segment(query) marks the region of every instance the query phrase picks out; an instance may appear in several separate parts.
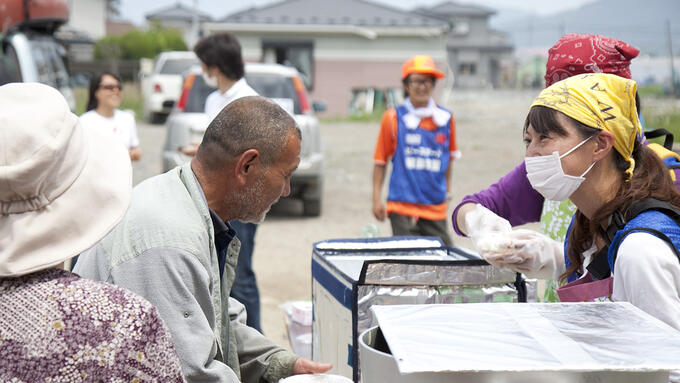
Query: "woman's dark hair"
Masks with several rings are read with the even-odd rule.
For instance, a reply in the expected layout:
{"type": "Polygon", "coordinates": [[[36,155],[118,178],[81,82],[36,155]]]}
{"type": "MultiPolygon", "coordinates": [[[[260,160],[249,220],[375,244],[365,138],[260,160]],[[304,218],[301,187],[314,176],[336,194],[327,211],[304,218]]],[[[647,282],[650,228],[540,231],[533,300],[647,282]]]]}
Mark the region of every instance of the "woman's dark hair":
{"type": "MultiPolygon", "coordinates": [[[[567,256],[572,264],[560,277],[560,281],[564,282],[569,275],[580,270],[583,264],[582,254],[591,248],[596,238],[606,239],[606,228],[612,214],[617,211],[624,213],[630,209],[633,204],[646,198],[654,198],[668,203],[675,207],[680,209],[680,194],[671,179],[668,169],[654,152],[639,141],[635,140],[632,156],[635,161],[635,166],[632,178],[628,181],[621,183],[614,198],[607,202],[596,211],[590,220],[579,211],[576,212],[574,221],[568,240],[567,256]]],[[[553,133],[562,136],[566,136],[566,131],[557,121],[557,114],[562,114],[554,109],[542,106],[534,106],[530,111],[525,122],[525,133],[529,123],[537,133],[553,133]]],[[[577,130],[583,139],[598,134],[600,130],[583,124],[563,114],[577,130]]],[[[617,150],[612,150],[616,167],[623,175],[630,165],[617,150]]]]}
{"type": "MultiPolygon", "coordinates": [[[[405,99],[409,97],[408,91],[407,93],[406,87],[408,86],[410,80],[411,74],[409,74],[409,75],[402,79],[404,100],[405,99]]],[[[431,75],[430,76],[432,80],[432,87],[436,86],[436,80],[435,76],[431,75]]]]}
{"type": "Polygon", "coordinates": [[[88,111],[96,109],[98,105],[98,102],[95,96],[95,93],[98,89],[101,84],[102,78],[106,75],[110,76],[114,78],[121,84],[121,80],[119,76],[110,72],[102,72],[97,75],[90,81],[88,101],[86,111],[88,111]]]}
{"type": "Polygon", "coordinates": [[[194,51],[198,58],[208,67],[216,67],[228,78],[232,80],[240,80],[244,75],[244,64],[241,52],[241,47],[237,39],[228,33],[218,33],[203,38],[194,46],[194,51]]]}

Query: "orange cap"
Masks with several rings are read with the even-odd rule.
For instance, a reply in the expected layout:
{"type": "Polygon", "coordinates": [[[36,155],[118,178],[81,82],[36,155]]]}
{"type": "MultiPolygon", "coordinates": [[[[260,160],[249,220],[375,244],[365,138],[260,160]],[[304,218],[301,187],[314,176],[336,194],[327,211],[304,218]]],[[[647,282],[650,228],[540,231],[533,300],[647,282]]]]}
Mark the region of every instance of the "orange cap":
{"type": "Polygon", "coordinates": [[[434,61],[430,56],[424,55],[416,55],[411,58],[404,63],[402,67],[402,79],[404,79],[409,75],[413,73],[428,74],[432,75],[436,78],[442,78],[446,75],[441,71],[435,68],[434,61]]]}

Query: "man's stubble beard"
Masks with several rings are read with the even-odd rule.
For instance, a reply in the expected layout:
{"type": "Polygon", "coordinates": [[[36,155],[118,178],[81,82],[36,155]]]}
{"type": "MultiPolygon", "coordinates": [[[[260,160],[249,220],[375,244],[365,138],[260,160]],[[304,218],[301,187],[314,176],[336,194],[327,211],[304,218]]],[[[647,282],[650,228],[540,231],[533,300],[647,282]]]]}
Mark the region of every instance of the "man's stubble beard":
{"type": "Polygon", "coordinates": [[[238,219],[244,222],[258,224],[263,222],[272,205],[280,199],[278,198],[267,207],[267,208],[260,212],[252,210],[265,205],[264,196],[265,184],[263,178],[258,178],[252,187],[235,196],[235,206],[239,206],[240,213],[237,219],[238,219]]]}

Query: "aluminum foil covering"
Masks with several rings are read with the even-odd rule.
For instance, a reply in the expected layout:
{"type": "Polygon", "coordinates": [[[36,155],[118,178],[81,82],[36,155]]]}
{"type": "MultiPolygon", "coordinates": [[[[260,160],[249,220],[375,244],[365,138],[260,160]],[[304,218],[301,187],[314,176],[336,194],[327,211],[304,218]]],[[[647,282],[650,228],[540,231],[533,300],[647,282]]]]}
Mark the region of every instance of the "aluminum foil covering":
{"type": "MultiPolygon", "coordinates": [[[[370,310],[370,306],[377,305],[429,304],[447,303],[480,303],[503,302],[517,302],[518,294],[513,284],[500,284],[477,284],[442,286],[423,286],[419,287],[409,286],[388,286],[362,285],[358,286],[358,302],[357,306],[358,322],[358,334],[378,324],[370,310]]],[[[479,267],[469,267],[469,269],[476,269],[479,267]]]]}
{"type": "Polygon", "coordinates": [[[462,266],[458,265],[420,264],[397,263],[375,263],[367,265],[364,284],[393,285],[428,285],[437,286],[476,285],[489,285],[513,283],[516,279],[516,273],[508,269],[499,269],[489,265],[462,266]]]}

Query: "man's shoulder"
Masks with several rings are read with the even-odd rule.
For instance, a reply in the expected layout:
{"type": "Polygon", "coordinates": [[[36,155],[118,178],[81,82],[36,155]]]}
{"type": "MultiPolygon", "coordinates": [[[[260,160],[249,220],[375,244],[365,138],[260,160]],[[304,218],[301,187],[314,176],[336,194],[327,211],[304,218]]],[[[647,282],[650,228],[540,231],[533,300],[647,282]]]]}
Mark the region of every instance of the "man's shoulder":
{"type": "Polygon", "coordinates": [[[217,89],[218,90],[215,90],[208,95],[206,99],[206,103],[209,102],[215,102],[215,101],[220,99],[224,97],[223,96],[221,92],[217,89]]]}
{"type": "Polygon", "coordinates": [[[237,96],[237,98],[249,96],[259,96],[259,95],[250,85],[244,78],[243,81],[243,86],[240,90],[239,88],[239,93],[237,96]]]}
{"type": "Polygon", "coordinates": [[[99,305],[117,304],[133,309],[139,313],[147,313],[154,312],[154,317],[156,315],[154,306],[144,298],[131,291],[119,286],[101,281],[78,277],[71,281],[70,286],[76,288],[80,291],[80,297],[79,301],[82,305],[92,307],[99,305]]]}
{"type": "Polygon", "coordinates": [[[206,99],[204,107],[204,111],[209,117],[214,118],[218,114],[226,100],[225,96],[218,89],[209,94],[206,99]]]}
{"type": "Polygon", "coordinates": [[[160,230],[167,228],[186,228],[197,222],[201,222],[203,217],[197,206],[201,201],[202,197],[193,195],[189,188],[182,179],[181,172],[186,168],[176,168],[170,171],[146,180],[135,187],[133,191],[130,209],[133,218],[142,222],[150,221],[149,224],[157,224],[159,220],[164,222],[164,226],[157,229],[160,230]]]}
{"type": "Polygon", "coordinates": [[[203,253],[209,238],[209,216],[205,217],[196,205],[202,202],[194,198],[180,178],[180,167],[166,173],[150,178],[134,188],[130,207],[124,218],[112,232],[106,237],[106,248],[116,249],[114,264],[133,258],[147,251],[158,248],[175,248],[195,254],[203,253]]]}

